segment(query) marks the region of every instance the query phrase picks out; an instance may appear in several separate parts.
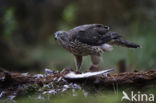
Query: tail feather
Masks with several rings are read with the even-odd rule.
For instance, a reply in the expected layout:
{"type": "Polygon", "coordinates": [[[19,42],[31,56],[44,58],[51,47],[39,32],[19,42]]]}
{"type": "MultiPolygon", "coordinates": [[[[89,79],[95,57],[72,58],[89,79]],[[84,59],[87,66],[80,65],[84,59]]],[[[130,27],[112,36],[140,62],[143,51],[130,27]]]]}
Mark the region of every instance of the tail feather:
{"type": "Polygon", "coordinates": [[[123,40],[119,39],[115,39],[113,40],[108,44],[112,44],[115,45],[124,46],[130,48],[139,48],[140,46],[141,45],[134,44],[134,43],[123,40]]]}

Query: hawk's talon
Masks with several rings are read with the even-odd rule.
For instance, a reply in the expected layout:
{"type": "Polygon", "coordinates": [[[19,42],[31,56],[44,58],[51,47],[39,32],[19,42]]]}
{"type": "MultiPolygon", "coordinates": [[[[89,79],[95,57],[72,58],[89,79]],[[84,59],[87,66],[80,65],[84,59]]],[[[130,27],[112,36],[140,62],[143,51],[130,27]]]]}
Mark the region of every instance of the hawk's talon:
{"type": "Polygon", "coordinates": [[[91,65],[89,69],[89,71],[93,72],[98,71],[99,71],[99,66],[97,65],[91,65]]]}

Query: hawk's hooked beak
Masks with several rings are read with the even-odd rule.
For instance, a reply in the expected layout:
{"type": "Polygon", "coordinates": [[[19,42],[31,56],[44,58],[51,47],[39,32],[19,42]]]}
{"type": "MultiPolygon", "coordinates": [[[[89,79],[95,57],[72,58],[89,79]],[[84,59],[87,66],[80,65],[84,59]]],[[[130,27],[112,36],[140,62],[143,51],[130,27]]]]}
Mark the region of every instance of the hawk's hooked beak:
{"type": "Polygon", "coordinates": [[[58,40],[56,39],[58,38],[54,37],[55,40],[58,40]]]}
{"type": "Polygon", "coordinates": [[[57,40],[58,36],[59,35],[55,33],[54,39],[57,40]]]}

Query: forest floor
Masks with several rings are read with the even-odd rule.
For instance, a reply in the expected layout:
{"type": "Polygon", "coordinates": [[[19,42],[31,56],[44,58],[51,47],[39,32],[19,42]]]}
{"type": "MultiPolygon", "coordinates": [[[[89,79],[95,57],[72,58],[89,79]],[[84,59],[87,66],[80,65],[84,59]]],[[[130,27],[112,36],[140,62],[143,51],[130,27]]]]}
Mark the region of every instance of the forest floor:
{"type": "Polygon", "coordinates": [[[52,71],[48,69],[46,69],[44,74],[36,74],[22,73],[4,72],[0,73],[0,98],[5,98],[7,97],[12,100],[16,97],[23,95],[25,95],[31,93],[40,93],[44,95],[48,94],[55,95],[55,94],[64,92],[70,89],[75,90],[75,89],[80,90],[84,90],[90,92],[92,92],[97,90],[101,90],[106,88],[110,90],[114,90],[115,85],[119,88],[123,88],[132,87],[136,89],[139,88],[143,88],[147,86],[156,84],[156,70],[148,71],[136,71],[132,72],[116,73],[102,73],[103,71],[101,73],[97,72],[92,72],[80,73],[82,72],[77,73],[71,70],[56,71],[52,71]],[[75,73],[71,75],[69,76],[70,73],[75,73]],[[90,76],[87,75],[89,74],[90,76]]]}

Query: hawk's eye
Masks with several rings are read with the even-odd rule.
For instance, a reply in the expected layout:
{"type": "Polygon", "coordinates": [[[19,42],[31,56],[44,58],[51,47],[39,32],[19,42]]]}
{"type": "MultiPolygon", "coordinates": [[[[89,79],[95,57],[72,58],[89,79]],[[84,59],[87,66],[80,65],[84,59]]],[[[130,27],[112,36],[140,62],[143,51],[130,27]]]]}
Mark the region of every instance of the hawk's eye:
{"type": "Polygon", "coordinates": [[[104,26],[105,29],[108,30],[109,30],[109,27],[108,26],[104,26]]]}

